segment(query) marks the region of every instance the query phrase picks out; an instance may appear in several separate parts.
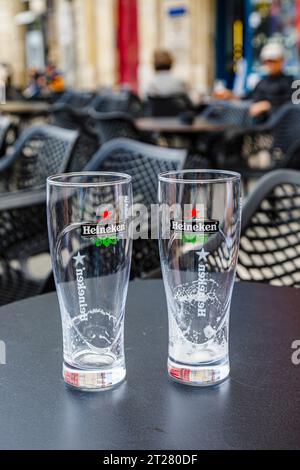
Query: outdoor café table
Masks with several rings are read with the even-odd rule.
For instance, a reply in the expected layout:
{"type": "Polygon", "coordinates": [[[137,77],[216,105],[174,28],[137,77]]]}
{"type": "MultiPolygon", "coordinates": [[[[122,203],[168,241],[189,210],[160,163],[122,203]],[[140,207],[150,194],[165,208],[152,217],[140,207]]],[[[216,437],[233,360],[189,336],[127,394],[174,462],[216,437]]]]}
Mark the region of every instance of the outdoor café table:
{"type": "Polygon", "coordinates": [[[15,114],[21,117],[34,117],[34,116],[47,114],[50,106],[49,103],[40,101],[9,101],[4,104],[0,104],[0,114],[15,114]]]}
{"type": "Polygon", "coordinates": [[[95,393],[73,391],[65,386],[61,376],[62,344],[59,310],[55,293],[26,300],[0,308],[0,339],[6,343],[6,365],[0,365],[0,449],[133,449],[166,450],[300,448],[300,367],[292,364],[292,342],[300,338],[300,291],[296,289],[275,287],[260,284],[240,283],[235,286],[232,303],[230,340],[231,374],[228,380],[213,388],[196,388],[171,382],[166,373],[167,345],[167,316],[163,282],[157,281],[135,281],[130,284],[126,313],[125,334],[128,379],[115,390],[95,393]]]}
{"type": "Polygon", "coordinates": [[[178,134],[188,136],[193,136],[193,134],[196,134],[212,132],[221,132],[229,128],[229,124],[219,124],[211,123],[204,119],[199,117],[194,120],[192,124],[186,124],[182,122],[179,118],[174,117],[168,117],[164,118],[158,117],[145,117],[143,118],[139,118],[135,120],[135,124],[137,128],[141,131],[145,131],[156,132],[162,134],[178,134]]]}

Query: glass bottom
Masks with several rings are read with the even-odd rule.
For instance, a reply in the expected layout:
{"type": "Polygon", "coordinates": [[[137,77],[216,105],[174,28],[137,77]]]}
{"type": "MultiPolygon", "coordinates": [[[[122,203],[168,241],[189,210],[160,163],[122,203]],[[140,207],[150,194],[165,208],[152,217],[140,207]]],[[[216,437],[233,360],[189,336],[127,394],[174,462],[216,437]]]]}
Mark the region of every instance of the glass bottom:
{"type": "Polygon", "coordinates": [[[169,358],[168,361],[168,373],[170,377],[177,382],[193,386],[210,386],[218,384],[224,381],[228,377],[230,370],[228,355],[225,358],[216,362],[193,366],[189,364],[178,363],[169,358]]]}
{"type": "Polygon", "coordinates": [[[98,369],[80,369],[63,362],[63,377],[66,384],[71,387],[83,391],[96,391],[107,390],[115,387],[121,383],[125,379],[126,373],[125,363],[116,367],[105,369],[104,368],[98,369]]]}

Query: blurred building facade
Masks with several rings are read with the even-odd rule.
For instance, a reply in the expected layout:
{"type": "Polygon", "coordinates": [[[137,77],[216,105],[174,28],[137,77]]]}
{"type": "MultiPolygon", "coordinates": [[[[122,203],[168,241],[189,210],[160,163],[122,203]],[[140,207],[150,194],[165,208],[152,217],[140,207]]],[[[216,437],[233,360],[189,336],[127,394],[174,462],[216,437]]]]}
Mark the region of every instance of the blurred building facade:
{"type": "Polygon", "coordinates": [[[17,86],[25,85],[28,68],[42,68],[47,61],[54,62],[64,73],[67,85],[78,88],[95,89],[102,86],[112,86],[126,82],[143,93],[152,77],[152,57],[154,49],[160,47],[169,49],[175,57],[175,73],[200,92],[209,91],[215,79],[223,79],[229,83],[233,81],[237,60],[245,59],[247,63],[247,73],[257,69],[260,49],[271,37],[281,38],[287,50],[287,62],[290,72],[296,74],[299,69],[300,21],[300,0],[203,0],[0,0],[0,62],[10,63],[14,72],[14,81],[17,86]]]}
{"type": "Polygon", "coordinates": [[[134,88],[144,92],[152,76],[152,56],[155,48],[162,47],[169,49],[175,56],[175,73],[184,79],[193,87],[206,90],[210,85],[214,76],[214,59],[215,9],[215,0],[154,0],[54,0],[53,10],[57,19],[58,31],[56,54],[56,61],[66,73],[68,83],[74,86],[93,88],[100,86],[109,86],[120,83],[128,83],[134,88]],[[73,56],[73,66],[69,58],[73,56]]]}
{"type": "Polygon", "coordinates": [[[211,87],[215,73],[215,23],[216,13],[214,0],[187,0],[183,1],[177,0],[157,0],[151,1],[139,0],[139,49],[139,81],[142,91],[147,86],[152,74],[152,55],[155,48],[163,47],[170,50],[175,58],[175,73],[187,82],[192,87],[201,91],[206,91],[211,87]]]}
{"type": "Polygon", "coordinates": [[[143,91],[151,79],[152,73],[152,56],[155,48],[162,47],[169,49],[175,56],[175,72],[192,86],[202,90],[209,86],[214,76],[215,0],[147,0],[0,0],[0,61],[8,62],[13,66],[16,85],[23,85],[26,79],[26,70],[31,67],[42,67],[46,61],[55,62],[64,73],[67,84],[74,87],[92,89],[101,86],[111,86],[120,83],[128,83],[135,88],[143,91]]]}
{"type": "Polygon", "coordinates": [[[14,71],[13,78],[14,82],[17,86],[21,86],[24,84],[25,76],[25,34],[24,27],[20,27],[15,20],[16,15],[24,10],[24,4],[18,0],[0,0],[0,62],[6,63],[11,65],[14,71]]]}
{"type": "Polygon", "coordinates": [[[217,16],[216,39],[216,77],[225,81],[229,84],[233,81],[236,69],[237,60],[244,59],[248,78],[260,72],[260,51],[268,41],[273,40],[281,42],[285,49],[286,71],[298,78],[300,70],[300,0],[225,0],[217,0],[216,7],[217,16]]]}

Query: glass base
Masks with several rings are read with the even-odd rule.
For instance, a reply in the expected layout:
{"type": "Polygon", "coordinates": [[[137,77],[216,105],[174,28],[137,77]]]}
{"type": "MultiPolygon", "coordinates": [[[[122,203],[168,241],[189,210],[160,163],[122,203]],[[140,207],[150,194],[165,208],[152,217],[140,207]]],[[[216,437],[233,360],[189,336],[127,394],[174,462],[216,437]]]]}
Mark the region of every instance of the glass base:
{"type": "Polygon", "coordinates": [[[125,365],[120,366],[107,369],[85,369],[85,370],[76,368],[64,362],[63,365],[63,377],[66,384],[71,387],[83,391],[96,391],[107,390],[115,387],[121,383],[125,379],[126,373],[125,365]]]}
{"type": "Polygon", "coordinates": [[[217,362],[204,364],[195,366],[188,364],[177,363],[169,358],[168,361],[168,372],[170,377],[177,382],[194,386],[210,386],[218,384],[225,380],[228,376],[230,371],[229,359],[227,357],[217,362]]]}

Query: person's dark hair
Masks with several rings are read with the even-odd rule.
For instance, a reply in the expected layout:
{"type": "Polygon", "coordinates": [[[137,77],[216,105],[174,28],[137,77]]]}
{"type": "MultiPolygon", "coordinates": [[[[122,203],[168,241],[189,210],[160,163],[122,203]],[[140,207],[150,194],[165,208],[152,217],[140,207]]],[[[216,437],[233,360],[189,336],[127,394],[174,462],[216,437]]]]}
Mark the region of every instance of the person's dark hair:
{"type": "Polygon", "coordinates": [[[43,76],[43,73],[40,71],[35,71],[33,76],[34,80],[37,80],[43,76]]]}
{"type": "Polygon", "coordinates": [[[154,53],[154,69],[157,71],[169,70],[172,68],[173,62],[173,58],[171,54],[171,53],[166,50],[156,50],[154,53]]]}

